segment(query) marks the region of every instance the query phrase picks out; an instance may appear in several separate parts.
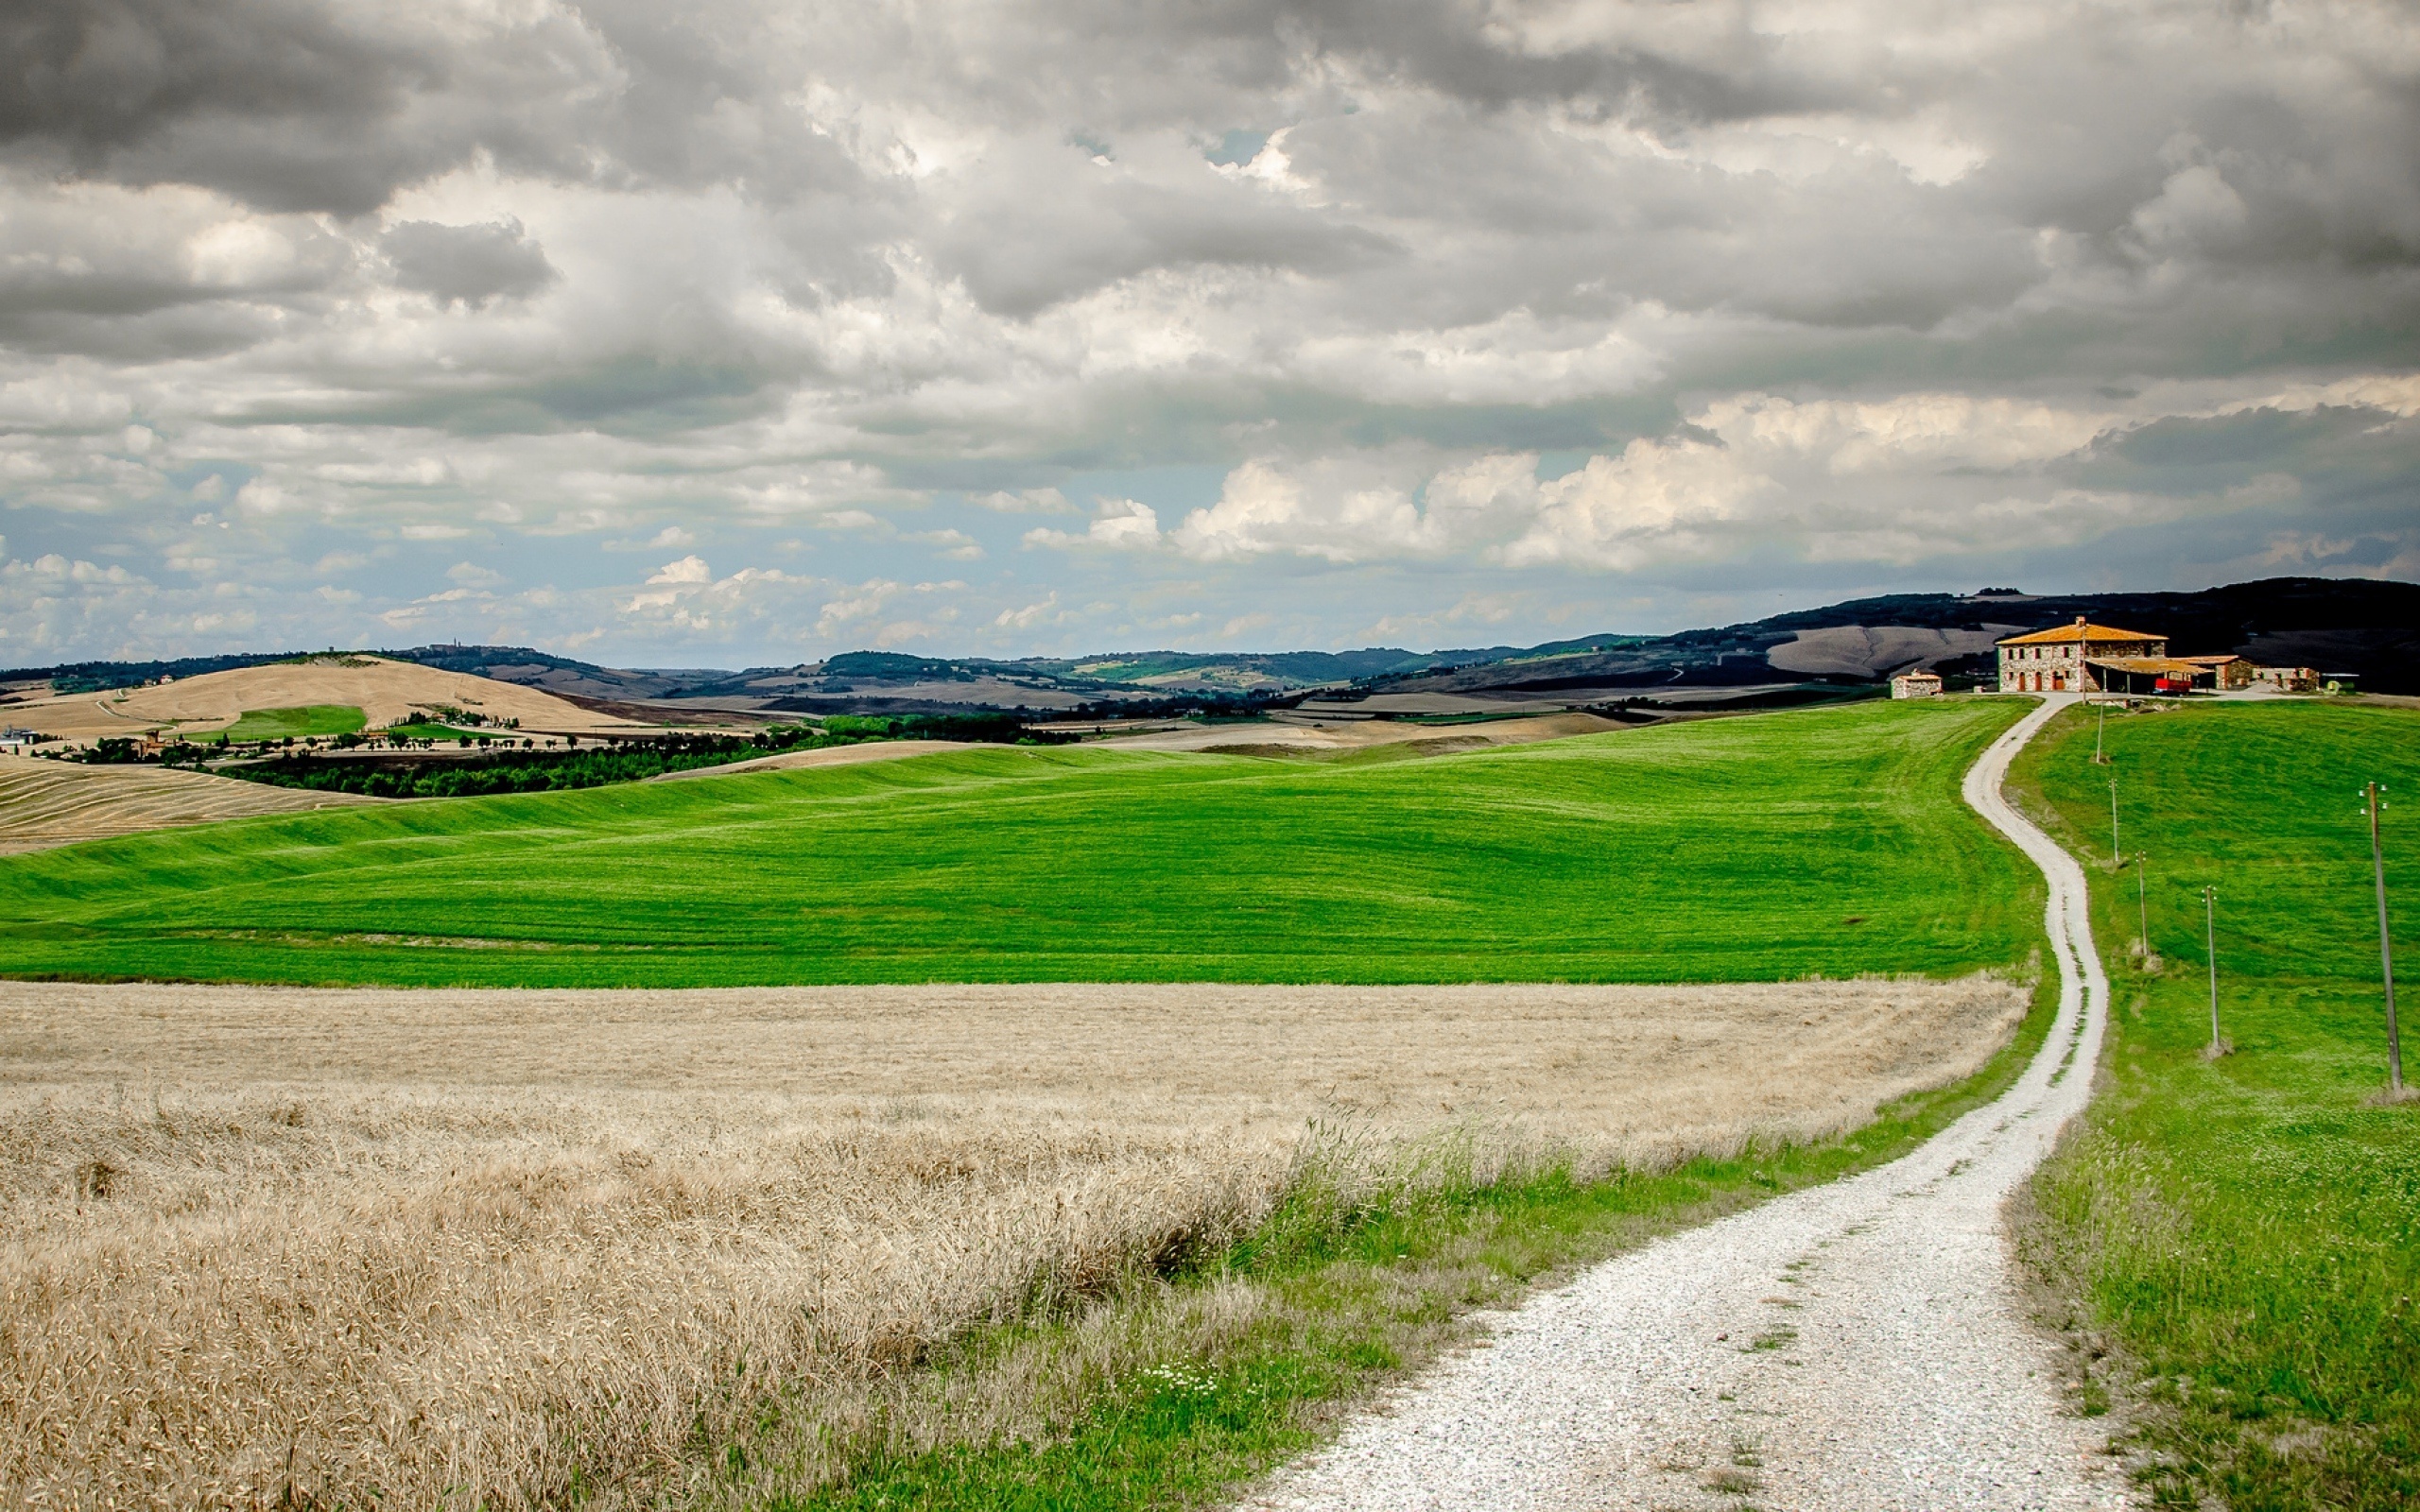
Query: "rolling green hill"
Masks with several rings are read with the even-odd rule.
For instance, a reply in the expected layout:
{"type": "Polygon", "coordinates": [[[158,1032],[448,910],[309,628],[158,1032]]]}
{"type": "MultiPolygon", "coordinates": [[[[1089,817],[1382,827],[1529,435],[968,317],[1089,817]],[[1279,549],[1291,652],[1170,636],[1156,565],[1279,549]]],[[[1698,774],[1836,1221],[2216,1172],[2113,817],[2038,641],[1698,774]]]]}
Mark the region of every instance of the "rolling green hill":
{"type": "Polygon", "coordinates": [[[2024,959],[2034,932],[2038,878],[1957,800],[1961,772],[2023,706],[1982,700],[1840,708],[1701,723],[1425,761],[1318,764],[1075,747],[984,750],[856,766],[560,793],[430,801],[161,833],[0,861],[0,973],[389,984],[680,985],[956,980],[1459,981],[1777,979],[1873,971],[1950,972],[2024,959]]]}

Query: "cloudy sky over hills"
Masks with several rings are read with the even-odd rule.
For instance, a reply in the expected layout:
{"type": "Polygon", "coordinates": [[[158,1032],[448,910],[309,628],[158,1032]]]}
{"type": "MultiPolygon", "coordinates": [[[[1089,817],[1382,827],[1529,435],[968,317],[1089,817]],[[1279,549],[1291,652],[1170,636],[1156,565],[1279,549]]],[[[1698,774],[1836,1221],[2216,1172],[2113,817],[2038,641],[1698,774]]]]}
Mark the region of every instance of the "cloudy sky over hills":
{"type": "Polygon", "coordinates": [[[2402,5],[1357,3],[575,4],[550,0],[18,0],[0,15],[0,664],[213,650],[487,640],[640,663],[786,662],[864,645],[1003,655],[1131,646],[1452,645],[1718,622],[1888,588],[2183,588],[2276,573],[2420,576],[2420,22],[2402,5]]]}

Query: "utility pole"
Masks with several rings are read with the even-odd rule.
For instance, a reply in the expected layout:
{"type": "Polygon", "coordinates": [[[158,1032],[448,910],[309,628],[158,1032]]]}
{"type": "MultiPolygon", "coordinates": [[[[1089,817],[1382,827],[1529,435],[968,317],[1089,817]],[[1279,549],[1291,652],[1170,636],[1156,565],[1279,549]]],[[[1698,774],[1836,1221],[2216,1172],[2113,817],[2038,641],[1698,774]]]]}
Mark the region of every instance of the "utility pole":
{"type": "Polygon", "coordinates": [[[2394,992],[2391,940],[2378,815],[2385,804],[2382,799],[2383,784],[2372,781],[2364,789],[2370,833],[2373,845],[2374,870],[2380,936],[2381,960],[2385,997],[2390,1082],[2389,1095],[2399,1100],[2404,1092],[2394,992]]]}
{"type": "Polygon", "coordinates": [[[2104,753],[2103,743],[2105,729],[2107,705],[2105,701],[2098,703],[2099,718],[2096,734],[2096,747],[2092,760],[2094,765],[2108,765],[2109,759],[2104,753]]]}
{"type": "Polygon", "coordinates": [[[2215,886],[2204,886],[2204,891],[2205,902],[2205,922],[2208,961],[2212,1039],[2209,1054],[2214,1057],[2221,1054],[2218,981],[2215,947],[2215,886]]]}
{"type": "Polygon", "coordinates": [[[2118,781],[2113,777],[2109,782],[2111,799],[2113,859],[2113,870],[2122,866],[2122,856],[2119,844],[2118,790],[2118,781]]]}

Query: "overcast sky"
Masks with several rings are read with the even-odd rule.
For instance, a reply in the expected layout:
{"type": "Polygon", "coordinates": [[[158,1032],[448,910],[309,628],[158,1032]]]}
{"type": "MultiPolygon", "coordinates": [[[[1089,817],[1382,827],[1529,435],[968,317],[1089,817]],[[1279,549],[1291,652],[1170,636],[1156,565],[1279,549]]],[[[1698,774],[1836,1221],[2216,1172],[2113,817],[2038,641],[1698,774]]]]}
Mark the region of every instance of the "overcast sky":
{"type": "Polygon", "coordinates": [[[758,0],[13,0],[0,14],[0,665],[221,650],[497,641],[629,664],[772,664],[863,646],[1000,655],[1102,649],[1468,645],[1724,622],[1874,590],[2180,588],[2283,573],[2420,576],[2420,13],[2396,4],[1681,4],[1082,0],[801,4],[758,0]]]}

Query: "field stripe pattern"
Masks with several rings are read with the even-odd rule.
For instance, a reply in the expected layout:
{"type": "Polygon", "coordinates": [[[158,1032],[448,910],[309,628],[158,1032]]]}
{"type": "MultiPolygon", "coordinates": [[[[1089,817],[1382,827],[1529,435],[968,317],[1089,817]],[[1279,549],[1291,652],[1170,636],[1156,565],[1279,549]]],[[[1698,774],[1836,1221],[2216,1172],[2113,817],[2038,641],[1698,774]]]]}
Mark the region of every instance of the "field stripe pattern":
{"type": "Polygon", "coordinates": [[[94,765],[23,758],[0,758],[0,853],[32,850],[166,828],[203,824],[227,819],[380,803],[379,799],[343,794],[305,793],[203,774],[140,765],[94,765]]]}

